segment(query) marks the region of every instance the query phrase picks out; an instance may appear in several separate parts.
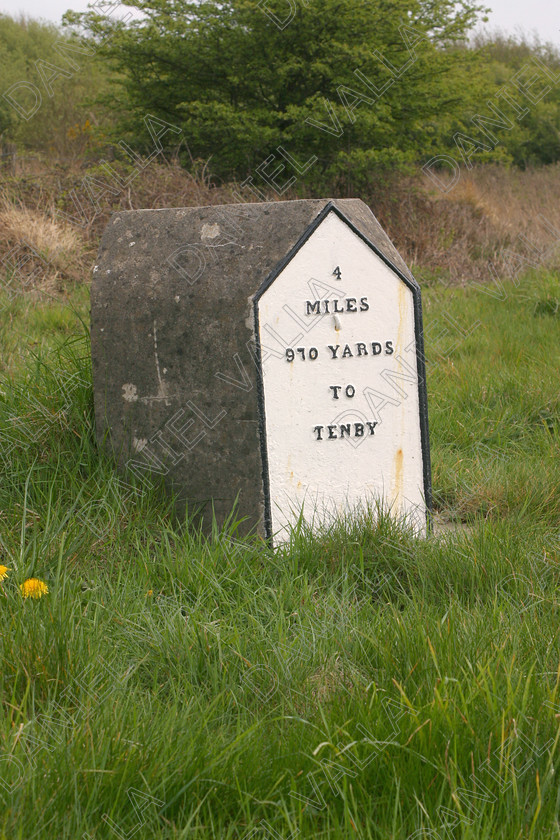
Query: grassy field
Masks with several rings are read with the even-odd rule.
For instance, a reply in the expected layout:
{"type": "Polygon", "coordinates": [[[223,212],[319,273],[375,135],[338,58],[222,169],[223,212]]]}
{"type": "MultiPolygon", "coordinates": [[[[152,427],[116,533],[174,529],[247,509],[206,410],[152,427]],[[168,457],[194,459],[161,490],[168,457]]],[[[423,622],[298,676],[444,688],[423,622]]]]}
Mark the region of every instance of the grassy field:
{"type": "Polygon", "coordinates": [[[290,546],[273,552],[259,540],[237,541],[235,523],[206,542],[172,517],[170,503],[155,490],[130,489],[98,453],[94,440],[85,288],[77,285],[65,304],[12,299],[1,312],[0,455],[0,563],[9,568],[0,597],[3,715],[0,733],[0,837],[4,840],[100,840],[104,838],[362,838],[496,840],[560,838],[560,795],[555,772],[560,751],[560,287],[557,277],[541,269],[496,289],[469,285],[454,289],[427,282],[424,298],[434,493],[439,527],[424,541],[385,517],[343,524],[315,537],[300,532],[290,546]],[[31,576],[46,581],[50,592],[37,600],[22,597],[18,585],[31,576]]]}

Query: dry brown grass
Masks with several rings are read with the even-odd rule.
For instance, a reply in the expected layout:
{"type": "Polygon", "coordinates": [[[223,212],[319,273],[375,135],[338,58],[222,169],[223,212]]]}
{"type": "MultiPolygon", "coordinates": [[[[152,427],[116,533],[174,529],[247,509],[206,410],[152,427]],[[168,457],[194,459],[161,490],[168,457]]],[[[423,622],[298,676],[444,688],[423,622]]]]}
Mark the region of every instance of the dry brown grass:
{"type": "Polygon", "coordinates": [[[539,248],[545,248],[560,236],[560,165],[522,171],[513,169],[506,171],[497,167],[487,167],[473,170],[458,183],[453,192],[457,192],[457,199],[462,200],[462,191],[471,196],[471,200],[492,222],[504,236],[511,235],[517,237],[520,233],[526,236],[539,248]],[[543,218],[558,231],[554,234],[543,221],[543,218]]]}
{"type": "Polygon", "coordinates": [[[426,177],[417,190],[409,190],[411,206],[404,206],[394,238],[404,240],[403,250],[411,262],[439,273],[444,272],[451,284],[488,279],[490,262],[500,275],[512,274],[520,265],[512,254],[516,254],[528,264],[558,266],[560,234],[560,165],[522,171],[498,166],[485,166],[462,172],[460,180],[448,193],[439,192],[426,177]]]}
{"type": "Polygon", "coordinates": [[[4,198],[0,203],[0,228],[1,234],[5,239],[18,241],[25,240],[38,252],[54,265],[59,266],[61,270],[80,252],[83,243],[78,233],[69,225],[59,220],[54,220],[36,210],[17,205],[4,198]]]}
{"type": "MultiPolygon", "coordinates": [[[[462,171],[460,180],[449,193],[439,192],[427,177],[400,179],[362,197],[370,206],[408,263],[414,267],[419,276],[454,284],[486,281],[490,276],[490,262],[501,276],[506,276],[519,266],[510,256],[513,251],[529,262],[554,265],[558,262],[560,231],[560,165],[522,172],[497,166],[486,166],[462,171]]],[[[63,169],[46,163],[38,174],[35,159],[28,171],[0,179],[0,259],[16,246],[26,243],[49,265],[42,282],[54,290],[62,291],[66,283],[90,278],[101,234],[112,212],[124,209],[174,207],[231,203],[235,201],[233,185],[214,185],[203,167],[193,175],[172,162],[153,162],[116,193],[105,193],[96,211],[84,187],[84,171],[63,169]],[[76,213],[71,198],[73,189],[86,209],[85,223],[78,225],[65,221],[64,213],[76,213]]]]}
{"type": "MultiPolygon", "coordinates": [[[[33,296],[46,294],[56,297],[63,296],[69,284],[90,280],[102,232],[112,213],[119,210],[224,203],[229,203],[234,200],[230,190],[213,187],[203,171],[197,178],[175,164],[151,164],[124,188],[101,197],[98,208],[93,204],[85,186],[85,172],[74,167],[62,172],[59,166],[46,163],[40,168],[34,157],[29,166],[16,174],[0,176],[0,272],[7,276],[7,283],[11,291],[22,291],[33,296]],[[81,224],[73,223],[67,216],[77,215],[72,195],[84,206],[85,214],[81,224]]],[[[104,176],[96,172],[93,176],[101,180],[104,176]]]]}
{"type": "Polygon", "coordinates": [[[14,201],[4,195],[0,199],[0,257],[3,273],[6,277],[11,293],[24,291],[32,296],[60,295],[69,281],[83,280],[85,276],[83,262],[84,245],[80,235],[69,225],[51,218],[45,213],[14,201]]]}

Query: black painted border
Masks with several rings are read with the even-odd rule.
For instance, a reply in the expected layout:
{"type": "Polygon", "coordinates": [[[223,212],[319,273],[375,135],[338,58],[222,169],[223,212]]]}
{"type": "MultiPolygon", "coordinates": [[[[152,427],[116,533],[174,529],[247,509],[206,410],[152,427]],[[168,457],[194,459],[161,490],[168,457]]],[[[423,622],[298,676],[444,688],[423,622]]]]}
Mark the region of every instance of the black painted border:
{"type": "Polygon", "coordinates": [[[373,243],[356,227],[331,200],[308,227],[290,251],[276,266],[261,285],[253,298],[257,372],[257,398],[265,513],[265,527],[267,539],[272,542],[272,521],[266,425],[259,314],[258,304],[261,297],[324,220],[329,213],[333,212],[387,265],[412,292],[414,309],[416,355],[418,382],[423,479],[428,533],[431,531],[433,506],[430,457],[426,371],[424,350],[421,293],[420,287],[413,277],[408,277],[373,243]]]}

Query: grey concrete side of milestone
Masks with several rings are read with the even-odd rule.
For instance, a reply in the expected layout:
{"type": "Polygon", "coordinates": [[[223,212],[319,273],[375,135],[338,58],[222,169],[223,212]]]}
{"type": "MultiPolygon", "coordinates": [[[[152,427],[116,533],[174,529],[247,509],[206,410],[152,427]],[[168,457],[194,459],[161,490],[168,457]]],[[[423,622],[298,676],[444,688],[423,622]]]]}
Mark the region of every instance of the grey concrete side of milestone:
{"type": "MultiPolygon", "coordinates": [[[[103,235],[91,290],[91,336],[97,441],[113,454],[126,474],[133,460],[139,473],[152,461],[165,482],[191,510],[200,510],[209,524],[213,508],[219,524],[230,514],[237,498],[236,516],[248,518],[241,532],[254,528],[264,534],[262,468],[259,437],[252,298],[266,278],[285,257],[330,200],[322,199],[173,209],[129,211],[113,215],[103,235]]],[[[357,198],[334,202],[350,221],[408,276],[409,271],[367,206],[357,198]]]]}

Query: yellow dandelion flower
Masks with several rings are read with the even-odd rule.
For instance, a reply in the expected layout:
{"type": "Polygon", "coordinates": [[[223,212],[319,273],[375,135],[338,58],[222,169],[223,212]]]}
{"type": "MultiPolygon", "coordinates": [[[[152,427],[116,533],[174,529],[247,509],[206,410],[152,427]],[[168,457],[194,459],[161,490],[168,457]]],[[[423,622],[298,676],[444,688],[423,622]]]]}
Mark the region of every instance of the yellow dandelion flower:
{"type": "Polygon", "coordinates": [[[24,598],[30,597],[38,599],[49,592],[48,586],[42,580],[35,578],[28,579],[19,587],[24,598]]]}
{"type": "Polygon", "coordinates": [[[0,581],[5,579],[7,576],[9,569],[9,568],[4,565],[0,565],[0,581]]]}

